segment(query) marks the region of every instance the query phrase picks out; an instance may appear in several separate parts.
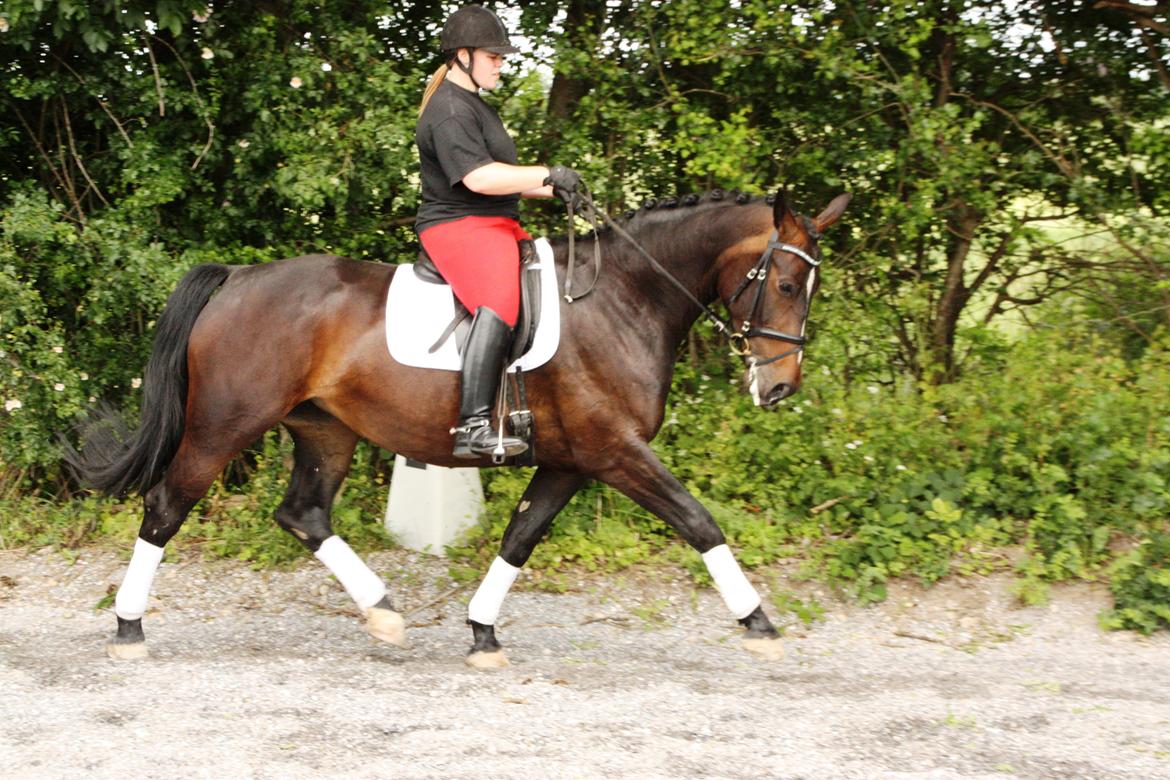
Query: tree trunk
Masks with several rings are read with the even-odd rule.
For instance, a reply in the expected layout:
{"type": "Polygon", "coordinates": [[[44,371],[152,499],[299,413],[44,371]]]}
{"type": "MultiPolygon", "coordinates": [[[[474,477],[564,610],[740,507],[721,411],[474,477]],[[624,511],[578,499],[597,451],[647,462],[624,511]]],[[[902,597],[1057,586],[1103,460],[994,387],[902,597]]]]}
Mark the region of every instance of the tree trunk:
{"type": "MultiPolygon", "coordinates": [[[[566,9],[564,42],[570,50],[587,49],[592,51],[597,37],[604,28],[606,13],[606,0],[569,0],[566,9]]],[[[556,69],[548,100],[548,116],[555,120],[565,120],[569,118],[575,106],[589,92],[590,84],[586,78],[576,75],[577,69],[570,65],[567,69],[560,67],[556,69]]]]}
{"type": "Polygon", "coordinates": [[[959,204],[947,223],[951,238],[948,246],[947,269],[944,286],[931,325],[930,349],[933,366],[931,379],[934,384],[943,384],[955,380],[954,345],[958,320],[971,294],[964,280],[966,266],[975,233],[982,220],[982,214],[967,204],[959,204]]]}

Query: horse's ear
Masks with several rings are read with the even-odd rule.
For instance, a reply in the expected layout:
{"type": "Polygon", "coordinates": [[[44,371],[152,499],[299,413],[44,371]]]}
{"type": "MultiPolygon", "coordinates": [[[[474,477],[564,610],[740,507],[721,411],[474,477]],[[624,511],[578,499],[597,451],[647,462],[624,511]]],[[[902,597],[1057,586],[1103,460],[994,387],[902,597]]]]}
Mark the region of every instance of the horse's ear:
{"type": "Polygon", "coordinates": [[[826,208],[813,220],[815,228],[819,233],[839,220],[839,218],[851,200],[852,196],[850,193],[845,193],[834,198],[826,208]]]}
{"type": "Polygon", "coordinates": [[[796,226],[796,215],[791,205],[788,191],[786,187],[779,189],[774,199],[773,208],[774,227],[781,233],[784,233],[786,228],[791,229],[796,226]]]}

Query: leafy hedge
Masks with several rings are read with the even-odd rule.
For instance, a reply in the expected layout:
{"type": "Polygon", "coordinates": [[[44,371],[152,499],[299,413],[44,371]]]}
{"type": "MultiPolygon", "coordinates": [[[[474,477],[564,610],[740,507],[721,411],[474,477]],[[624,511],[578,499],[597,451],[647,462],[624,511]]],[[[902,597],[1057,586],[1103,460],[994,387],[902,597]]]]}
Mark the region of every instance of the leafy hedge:
{"type": "MultiPolygon", "coordinates": [[[[668,466],[709,507],[749,568],[789,558],[804,561],[808,575],[838,582],[862,600],[881,599],[890,577],[915,576],[929,582],[950,573],[1016,566],[1022,599],[1041,598],[1048,581],[1110,577],[1118,604],[1105,623],[1144,630],[1167,625],[1165,596],[1170,468],[1170,362],[1165,338],[1131,357],[1084,327],[1068,326],[1026,333],[1013,343],[984,330],[962,334],[972,353],[958,382],[942,386],[915,383],[889,366],[873,320],[830,298],[802,391],[773,413],[759,412],[739,388],[737,370],[710,334],[697,329],[689,356],[680,362],[666,423],[654,446],[668,466]]],[[[94,538],[131,536],[138,523],[137,507],[89,499],[56,504],[52,487],[61,484],[55,439],[100,392],[133,410],[152,323],[136,313],[159,308],[183,268],[205,259],[196,248],[172,258],[144,233],[111,216],[77,231],[62,220],[60,207],[32,190],[15,196],[0,221],[0,545],[79,544],[94,538]]],[[[272,433],[214,491],[188,523],[184,535],[212,554],[271,564],[297,560],[302,550],[270,520],[288,479],[289,441],[272,433]]],[[[703,579],[700,561],[666,527],[621,497],[594,485],[569,504],[532,561],[553,587],[564,564],[608,570],[655,558],[682,562],[703,579]]],[[[338,506],[339,527],[361,547],[386,543],[374,518],[381,517],[387,456],[363,447],[338,506]]],[[[490,557],[529,475],[523,471],[499,471],[486,476],[490,510],[482,529],[454,551],[460,563],[478,572],[490,557]]],[[[235,261],[268,260],[261,250],[239,250],[235,261]]]]}

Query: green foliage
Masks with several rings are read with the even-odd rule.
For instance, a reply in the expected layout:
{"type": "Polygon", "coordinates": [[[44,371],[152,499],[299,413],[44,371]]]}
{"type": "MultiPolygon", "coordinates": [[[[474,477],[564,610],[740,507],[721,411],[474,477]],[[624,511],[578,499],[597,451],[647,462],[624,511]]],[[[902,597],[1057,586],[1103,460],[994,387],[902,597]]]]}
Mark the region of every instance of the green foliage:
{"type": "Polygon", "coordinates": [[[1170,628],[1170,532],[1162,530],[1141,541],[1136,549],[1120,558],[1112,568],[1111,588],[1115,602],[1115,607],[1102,615],[1101,622],[1107,628],[1115,629],[1122,628],[1138,630],[1147,635],[1158,629],[1170,628]]]}
{"type": "Polygon", "coordinates": [[[772,596],[772,602],[781,615],[791,614],[805,626],[810,625],[824,618],[825,611],[822,605],[814,599],[806,601],[795,594],[775,587],[772,596]]]}
{"type": "MultiPolygon", "coordinates": [[[[288,565],[304,559],[307,554],[303,545],[276,525],[274,516],[286,490],[292,463],[292,444],[289,436],[270,432],[256,449],[254,463],[244,470],[245,491],[218,481],[205,499],[197,505],[171,544],[181,549],[192,549],[202,556],[246,561],[257,567],[288,565]]],[[[0,499],[0,549],[54,547],[64,550],[95,542],[110,544],[128,552],[132,547],[142,520],[142,500],[135,499],[122,502],[90,496],[64,502],[20,496],[0,499]]],[[[359,551],[385,549],[393,544],[379,521],[384,513],[387,485],[381,474],[382,453],[362,442],[355,455],[355,468],[335,500],[332,516],[334,530],[359,551]]]]}

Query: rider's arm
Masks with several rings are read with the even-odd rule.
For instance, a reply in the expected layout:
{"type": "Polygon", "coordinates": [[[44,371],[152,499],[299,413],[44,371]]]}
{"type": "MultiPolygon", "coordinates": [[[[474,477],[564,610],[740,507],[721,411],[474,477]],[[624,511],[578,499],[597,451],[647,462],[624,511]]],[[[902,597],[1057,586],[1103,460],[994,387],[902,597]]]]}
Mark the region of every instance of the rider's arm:
{"type": "Polygon", "coordinates": [[[550,198],[554,197],[553,187],[550,185],[546,185],[535,189],[522,192],[521,196],[525,198],[550,198]]]}
{"type": "Polygon", "coordinates": [[[491,162],[473,170],[463,177],[462,182],[469,189],[482,195],[505,195],[519,193],[526,197],[552,197],[552,187],[542,184],[549,175],[549,169],[544,166],[520,166],[497,162],[491,162]]]}

